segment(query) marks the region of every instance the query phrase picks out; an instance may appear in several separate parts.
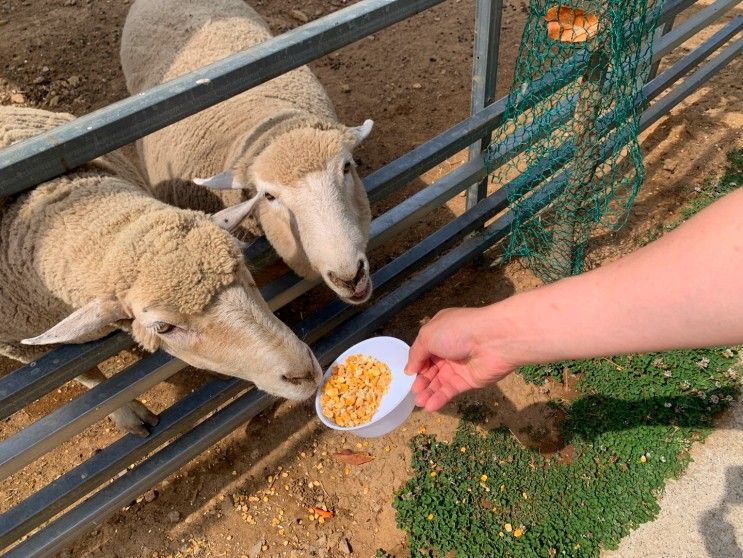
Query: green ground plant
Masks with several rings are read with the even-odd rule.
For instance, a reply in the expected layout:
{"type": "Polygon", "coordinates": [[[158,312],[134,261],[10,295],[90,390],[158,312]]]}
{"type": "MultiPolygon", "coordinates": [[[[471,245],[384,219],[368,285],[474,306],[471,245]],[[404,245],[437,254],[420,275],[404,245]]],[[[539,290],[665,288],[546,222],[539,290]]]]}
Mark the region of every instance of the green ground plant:
{"type": "MultiPolygon", "coordinates": [[[[506,429],[483,432],[478,426],[480,408],[469,408],[450,444],[428,436],[417,436],[412,442],[414,476],[395,495],[398,525],[408,533],[410,556],[443,557],[453,549],[458,557],[597,557],[602,548],[615,548],[621,539],[642,523],[653,519],[659,511],[657,499],[667,479],[677,477],[690,461],[689,446],[709,434],[714,418],[738,396],[740,368],[739,350],[727,348],[635,355],[522,368],[520,372],[528,382],[541,384],[551,378],[560,382],[565,368],[579,377],[576,388],[578,395],[572,402],[554,400],[552,406],[563,408],[567,416],[560,428],[567,450],[547,456],[522,446],[506,429]]],[[[687,218],[743,183],[743,150],[730,153],[728,170],[720,181],[704,186],[681,216],[687,218]]]]}

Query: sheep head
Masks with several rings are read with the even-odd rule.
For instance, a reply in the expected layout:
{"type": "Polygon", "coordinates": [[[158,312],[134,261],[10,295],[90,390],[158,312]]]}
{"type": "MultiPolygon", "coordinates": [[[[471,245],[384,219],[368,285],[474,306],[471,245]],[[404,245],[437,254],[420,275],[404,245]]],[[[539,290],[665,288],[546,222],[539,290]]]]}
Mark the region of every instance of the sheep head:
{"type": "Polygon", "coordinates": [[[100,336],[100,332],[114,325],[130,331],[136,341],[149,351],[161,349],[193,366],[250,381],[263,390],[274,395],[294,399],[306,399],[317,389],[321,376],[320,367],[307,345],[300,341],[288,327],[275,317],[262,297],[237,247],[237,241],[224,230],[233,224],[236,212],[250,210],[249,204],[242,204],[208,218],[202,213],[166,208],[141,216],[102,258],[100,277],[90,279],[98,296],[44,333],[23,343],[33,345],[82,342],[100,336]]]}
{"type": "Polygon", "coordinates": [[[199,184],[214,188],[245,188],[256,202],[255,214],[268,240],[282,259],[299,275],[309,279],[320,278],[344,300],[355,305],[368,301],[372,290],[369,263],[365,253],[368,241],[371,214],[367,195],[355,168],[352,152],[371,132],[374,123],[368,119],[362,126],[349,128],[338,126],[325,129],[306,127],[292,130],[277,136],[257,157],[246,162],[238,161],[234,168],[208,179],[194,180],[199,184]]]}

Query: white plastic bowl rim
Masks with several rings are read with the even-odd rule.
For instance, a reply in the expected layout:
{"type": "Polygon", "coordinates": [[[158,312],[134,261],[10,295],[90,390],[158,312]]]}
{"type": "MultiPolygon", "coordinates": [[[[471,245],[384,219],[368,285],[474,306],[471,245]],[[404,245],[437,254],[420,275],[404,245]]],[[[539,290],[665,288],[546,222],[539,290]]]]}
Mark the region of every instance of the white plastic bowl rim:
{"type": "Polygon", "coordinates": [[[365,429],[375,424],[397,409],[408,395],[412,387],[415,377],[404,373],[404,369],[410,348],[404,341],[393,337],[385,336],[380,336],[367,339],[351,347],[341,354],[327,369],[324,374],[322,383],[316,394],[315,403],[317,415],[322,422],[329,427],[341,431],[357,431],[365,429]],[[392,380],[387,392],[384,396],[377,411],[369,422],[351,427],[343,427],[328,419],[323,415],[320,403],[320,396],[323,387],[332,372],[333,367],[343,362],[348,357],[355,354],[363,354],[374,358],[388,365],[392,375],[392,380]]]}

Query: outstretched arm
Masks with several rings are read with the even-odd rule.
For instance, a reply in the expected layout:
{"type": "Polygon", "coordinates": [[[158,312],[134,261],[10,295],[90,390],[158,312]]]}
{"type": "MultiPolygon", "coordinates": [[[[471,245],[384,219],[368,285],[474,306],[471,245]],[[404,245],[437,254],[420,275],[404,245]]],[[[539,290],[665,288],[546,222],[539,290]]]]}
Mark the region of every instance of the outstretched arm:
{"type": "Polygon", "coordinates": [[[627,353],[743,343],[743,188],[715,203],[661,239],[623,258],[593,271],[518,295],[484,308],[443,310],[423,327],[411,349],[407,371],[419,375],[414,386],[418,404],[429,410],[437,410],[455,395],[500,379],[519,366],[627,353]]]}

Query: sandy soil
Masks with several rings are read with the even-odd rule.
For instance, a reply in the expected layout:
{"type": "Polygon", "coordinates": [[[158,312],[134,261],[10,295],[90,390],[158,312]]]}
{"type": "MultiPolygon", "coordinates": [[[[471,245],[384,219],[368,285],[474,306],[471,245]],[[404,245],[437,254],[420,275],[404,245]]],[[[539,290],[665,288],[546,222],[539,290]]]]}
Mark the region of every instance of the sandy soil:
{"type": "MultiPolygon", "coordinates": [[[[68,556],[162,557],[171,555],[242,556],[371,556],[379,546],[399,556],[406,555],[405,535],[395,527],[391,492],[409,477],[407,442],[421,430],[448,437],[458,422],[458,401],[439,414],[415,413],[402,429],[384,438],[366,442],[323,430],[308,404],[283,404],[239,429],[149,493],[101,524],[63,553],[68,556]],[[369,452],[376,458],[366,465],[347,467],[335,461],[332,454],[344,448],[369,452]],[[335,510],[336,516],[322,524],[308,518],[308,508],[317,504],[335,510]]],[[[377,124],[374,133],[358,154],[362,174],[376,169],[468,115],[474,0],[449,0],[438,7],[316,62],[312,67],[330,94],[344,123],[355,124],[372,117],[377,124]]],[[[0,101],[83,114],[126,96],[118,60],[118,37],[130,2],[101,0],[0,0],[0,101]]],[[[593,262],[607,261],[631,250],[658,224],[674,218],[681,204],[695,194],[693,188],[721,173],[726,151],[743,144],[740,133],[743,117],[740,59],[643,135],[648,178],[629,223],[620,233],[598,238],[591,256],[593,262]]],[[[443,307],[482,305],[537,285],[535,278],[517,266],[489,267],[488,259],[462,270],[442,286],[414,303],[385,326],[382,332],[412,341],[419,326],[443,307]]],[[[543,402],[562,393],[559,385],[549,391],[529,386],[513,375],[493,388],[471,396],[493,407],[493,425],[506,424],[525,445],[553,450],[555,417],[543,402]],[[541,433],[535,440],[525,431],[541,433]]],[[[110,423],[103,420],[0,484],[1,512],[120,436],[110,423]]],[[[340,0],[266,0],[253,3],[278,33],[301,24],[290,12],[298,9],[312,19],[348,4],[340,0]]],[[[526,4],[525,0],[509,0],[505,14],[498,89],[502,95],[509,86],[526,4]]],[[[371,258],[377,267],[464,209],[461,195],[371,258]]],[[[1,440],[82,392],[71,382],[0,424],[1,440]]],[[[197,372],[186,371],[143,396],[151,410],[161,411],[204,378],[197,372]]],[[[406,195],[452,170],[463,159],[460,153],[375,208],[377,214],[406,195]]],[[[105,371],[110,374],[137,358],[137,353],[124,353],[106,362],[105,371]]],[[[683,46],[670,62],[719,27],[715,25],[683,46]]],[[[289,320],[305,308],[300,304],[281,314],[289,320]]],[[[711,476],[724,474],[714,464],[704,471],[711,476]]],[[[2,361],[2,370],[14,369],[15,363],[2,361]]]]}

